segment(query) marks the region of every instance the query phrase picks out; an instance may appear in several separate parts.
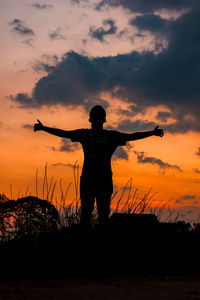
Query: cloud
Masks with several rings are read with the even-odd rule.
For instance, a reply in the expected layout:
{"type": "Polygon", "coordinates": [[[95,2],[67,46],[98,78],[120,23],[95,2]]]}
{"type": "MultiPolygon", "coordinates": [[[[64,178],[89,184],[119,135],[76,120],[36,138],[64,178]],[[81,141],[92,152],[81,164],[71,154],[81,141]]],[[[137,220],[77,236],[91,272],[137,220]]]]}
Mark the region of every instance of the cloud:
{"type": "Polygon", "coordinates": [[[197,168],[193,168],[193,172],[197,174],[200,174],[200,170],[197,168]]]}
{"type": "Polygon", "coordinates": [[[195,153],[199,158],[200,156],[200,146],[197,151],[195,153]]]}
{"type": "Polygon", "coordinates": [[[32,38],[28,38],[30,39],[23,40],[22,43],[28,46],[33,47],[33,42],[32,44],[33,40],[32,38]]]}
{"type": "Polygon", "coordinates": [[[59,147],[59,148],[52,147],[50,148],[54,151],[69,152],[73,152],[80,149],[80,147],[79,143],[78,143],[73,142],[72,144],[71,140],[63,138],[62,137],[61,144],[59,147]]]}
{"type": "Polygon", "coordinates": [[[183,170],[177,165],[172,165],[166,162],[164,162],[160,159],[154,157],[150,157],[146,156],[144,152],[140,152],[133,150],[137,157],[137,162],[142,164],[146,164],[146,163],[155,165],[159,166],[159,168],[165,171],[165,170],[169,169],[173,169],[179,172],[183,172],[183,170]]]}
{"type": "Polygon", "coordinates": [[[16,97],[13,97],[11,94],[10,99],[12,100],[20,103],[21,105],[26,107],[37,106],[36,104],[35,106],[33,99],[26,94],[22,93],[18,93],[16,97]]]}
{"type": "Polygon", "coordinates": [[[138,120],[134,121],[127,120],[120,122],[117,128],[118,130],[131,132],[140,131],[147,131],[152,130],[159,124],[157,124],[153,122],[145,122],[138,120]]]}
{"type": "Polygon", "coordinates": [[[185,200],[188,200],[195,199],[196,196],[194,195],[185,195],[181,197],[185,200]]]}
{"type": "Polygon", "coordinates": [[[34,71],[39,73],[40,72],[46,72],[48,73],[53,70],[54,66],[47,63],[41,62],[43,61],[39,61],[37,62],[33,65],[33,69],[34,71]]]}
{"type": "Polygon", "coordinates": [[[26,123],[28,124],[23,124],[22,127],[26,129],[30,129],[33,130],[33,124],[32,124],[26,123]]]}
{"type": "Polygon", "coordinates": [[[46,9],[53,8],[53,5],[47,4],[42,4],[35,3],[31,4],[31,6],[40,10],[45,10],[46,9]]]}
{"type": "Polygon", "coordinates": [[[80,165],[74,165],[76,164],[73,165],[69,163],[65,164],[60,162],[59,163],[55,163],[51,164],[51,166],[56,167],[69,167],[75,169],[73,168],[77,168],[78,170],[79,166],[80,165]]]}
{"type": "Polygon", "coordinates": [[[22,36],[34,36],[35,34],[33,30],[27,26],[25,24],[22,20],[18,19],[14,19],[11,23],[10,21],[9,24],[12,28],[11,31],[18,34],[22,36]]]}
{"type": "Polygon", "coordinates": [[[146,0],[100,0],[96,7],[99,10],[106,5],[116,7],[120,6],[126,9],[128,9],[135,13],[135,12],[146,13],[151,13],[155,11],[164,9],[171,10],[176,10],[189,9],[193,7],[194,5],[198,5],[198,0],[189,0],[191,1],[185,0],[162,0],[164,1],[158,0],[150,0],[152,1],[146,0]]]}
{"type": "Polygon", "coordinates": [[[59,60],[57,55],[49,55],[43,54],[41,60],[37,60],[32,67],[34,71],[38,73],[42,72],[46,72],[48,73],[53,70],[55,66],[58,62],[59,60]]]}
{"type": "MultiPolygon", "coordinates": [[[[163,122],[167,122],[168,117],[170,117],[174,118],[174,119],[173,123],[160,125],[160,129],[161,127],[165,132],[176,133],[185,133],[191,130],[198,131],[200,131],[200,122],[195,121],[192,119],[185,120],[184,117],[184,113],[180,114],[168,113],[165,114],[164,111],[158,119],[158,122],[149,121],[143,120],[138,120],[132,121],[128,120],[129,116],[133,116],[134,114],[131,115],[129,112],[127,115],[127,119],[126,119],[119,123],[116,129],[118,130],[131,132],[140,131],[147,131],[152,130],[157,126],[159,125],[159,121],[163,122]]],[[[122,113],[123,115],[123,110],[122,113]]]]}
{"type": "Polygon", "coordinates": [[[188,200],[192,200],[196,199],[196,195],[192,194],[191,195],[189,194],[185,194],[187,195],[183,195],[179,197],[176,201],[176,203],[181,203],[188,200]]]}
{"type": "Polygon", "coordinates": [[[164,31],[168,25],[169,21],[166,20],[162,18],[158,15],[152,14],[146,14],[148,15],[138,16],[130,21],[130,24],[137,27],[138,29],[152,32],[156,33],[157,32],[164,31]]]}
{"type": "Polygon", "coordinates": [[[159,120],[163,122],[167,122],[167,119],[174,116],[173,115],[173,114],[169,112],[159,111],[157,114],[156,118],[159,120]]]}
{"type": "Polygon", "coordinates": [[[103,21],[103,25],[104,27],[102,27],[97,28],[93,26],[90,26],[89,33],[90,36],[95,39],[99,40],[101,42],[105,42],[104,37],[108,35],[112,35],[116,33],[117,31],[117,27],[115,25],[115,21],[112,19],[107,19],[103,21]],[[105,29],[106,26],[109,29],[105,29]]]}
{"type": "Polygon", "coordinates": [[[48,35],[51,40],[66,40],[66,39],[61,33],[61,27],[60,27],[55,30],[49,33],[48,35]]]}
{"type": "MultiPolygon", "coordinates": [[[[166,129],[172,132],[185,132],[189,130],[193,130],[200,131],[199,107],[200,87],[199,83],[200,73],[200,28],[199,24],[200,16],[200,9],[197,8],[186,13],[171,23],[166,34],[168,39],[168,47],[161,52],[156,54],[152,51],[139,52],[135,51],[129,53],[112,56],[102,57],[89,57],[72,51],[65,54],[55,67],[49,70],[48,74],[40,79],[35,85],[31,95],[19,93],[11,98],[26,107],[58,104],[88,107],[88,103],[92,103],[93,99],[99,99],[102,92],[109,92],[114,96],[119,97],[123,100],[140,107],[146,108],[152,106],[164,105],[171,111],[173,116],[177,122],[166,125],[166,129]],[[189,111],[192,118],[186,118],[189,111]]],[[[160,113],[157,118],[164,117],[160,113]]]]}
{"type": "Polygon", "coordinates": [[[82,2],[88,2],[88,0],[71,0],[71,3],[74,4],[80,4],[82,2]]]}
{"type": "Polygon", "coordinates": [[[114,160],[119,159],[123,159],[128,160],[128,155],[126,151],[121,147],[118,147],[115,151],[113,155],[113,158],[114,160]]]}

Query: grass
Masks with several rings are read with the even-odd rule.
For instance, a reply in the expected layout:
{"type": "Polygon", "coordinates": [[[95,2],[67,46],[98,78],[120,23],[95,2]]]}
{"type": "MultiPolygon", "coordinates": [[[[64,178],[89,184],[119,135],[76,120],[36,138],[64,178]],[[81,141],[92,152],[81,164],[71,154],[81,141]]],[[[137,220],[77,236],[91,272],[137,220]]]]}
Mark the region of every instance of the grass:
{"type": "MultiPolygon", "coordinates": [[[[79,165],[76,161],[73,167],[73,173],[75,193],[75,197],[70,203],[67,198],[70,188],[72,188],[72,183],[71,183],[64,187],[62,179],[57,183],[52,176],[49,181],[48,174],[48,168],[47,163],[45,164],[41,196],[39,195],[38,180],[38,170],[36,171],[35,182],[35,197],[40,198],[45,202],[46,201],[54,207],[58,211],[59,219],[58,229],[74,226],[73,225],[79,224],[81,211],[80,207],[79,186],[79,165]],[[57,185],[60,192],[60,196],[59,201],[55,194],[55,192],[57,185]]],[[[179,212],[173,211],[170,207],[170,201],[161,201],[158,203],[155,199],[156,193],[152,193],[152,189],[142,195],[139,192],[138,188],[133,189],[133,181],[131,177],[120,192],[119,191],[114,193],[111,200],[111,214],[119,212],[129,214],[143,214],[150,213],[156,215],[159,221],[163,221],[163,212],[168,210],[168,217],[164,220],[165,222],[176,223],[179,221],[180,216],[179,212]]],[[[22,214],[18,207],[18,211],[13,213],[13,211],[8,209],[4,213],[2,204],[8,200],[4,194],[0,196],[0,204],[2,207],[2,211],[0,211],[0,219],[1,223],[0,228],[0,232],[1,236],[5,236],[6,228],[12,229],[10,232],[19,231],[19,226],[23,232],[23,222],[27,222],[26,217],[26,213],[22,214]],[[19,225],[21,221],[21,225],[19,225]]],[[[97,222],[97,211],[95,206],[92,217],[92,225],[94,226],[97,222]]],[[[29,193],[29,186],[27,186],[25,193],[22,197],[32,196],[30,191],[29,193]]],[[[200,230],[199,220],[194,224],[193,229],[197,231],[200,230]]],[[[10,185],[10,196],[12,200],[13,194],[12,185],[10,185]]],[[[18,192],[18,200],[20,197],[20,189],[18,192]]],[[[29,219],[31,216],[29,213],[29,219]]],[[[34,218],[33,214],[31,218],[34,218]]],[[[36,219],[38,220],[38,214],[36,219]]]]}
{"type": "MultiPolygon", "coordinates": [[[[75,196],[71,202],[68,201],[69,191],[74,184],[64,185],[61,178],[57,183],[52,176],[49,180],[47,163],[45,167],[41,190],[38,185],[38,171],[36,171],[35,182],[35,197],[30,197],[29,185],[26,189],[25,197],[17,200],[10,200],[4,195],[0,195],[0,255],[4,258],[1,263],[1,276],[23,276],[27,278],[27,274],[39,276],[50,276],[86,274],[112,274],[116,275],[127,274],[134,274],[138,272],[160,272],[159,274],[174,272],[185,272],[185,269],[195,271],[200,267],[199,253],[200,247],[200,224],[198,219],[192,228],[184,222],[180,224],[184,230],[177,232],[175,224],[166,224],[176,230],[167,231],[165,226],[158,227],[138,226],[120,227],[116,229],[112,227],[101,230],[97,227],[91,230],[83,230],[78,226],[73,226],[80,222],[79,175],[79,166],[76,161],[73,169],[75,196]],[[59,200],[55,195],[56,187],[60,192],[59,200]]],[[[112,197],[112,206],[111,213],[120,212],[128,214],[139,214],[152,213],[156,215],[159,220],[163,219],[164,210],[168,211],[167,223],[178,223],[180,215],[171,209],[169,200],[157,202],[155,198],[156,194],[151,189],[144,194],[140,194],[139,190],[133,186],[133,181],[131,177],[121,191],[115,192],[112,197]]],[[[91,224],[95,225],[97,221],[97,212],[95,207],[91,224]]],[[[12,199],[13,191],[11,185],[10,190],[12,199]]],[[[20,197],[20,190],[17,195],[20,197]]]]}

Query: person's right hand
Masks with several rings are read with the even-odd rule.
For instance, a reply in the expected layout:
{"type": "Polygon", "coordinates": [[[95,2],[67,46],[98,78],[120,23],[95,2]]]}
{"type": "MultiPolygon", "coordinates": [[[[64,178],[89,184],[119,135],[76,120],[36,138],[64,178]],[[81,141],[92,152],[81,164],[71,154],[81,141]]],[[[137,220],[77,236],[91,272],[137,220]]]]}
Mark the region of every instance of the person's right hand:
{"type": "Polygon", "coordinates": [[[43,130],[43,126],[44,127],[42,123],[38,120],[37,119],[38,123],[34,124],[34,132],[37,131],[43,130]]]}

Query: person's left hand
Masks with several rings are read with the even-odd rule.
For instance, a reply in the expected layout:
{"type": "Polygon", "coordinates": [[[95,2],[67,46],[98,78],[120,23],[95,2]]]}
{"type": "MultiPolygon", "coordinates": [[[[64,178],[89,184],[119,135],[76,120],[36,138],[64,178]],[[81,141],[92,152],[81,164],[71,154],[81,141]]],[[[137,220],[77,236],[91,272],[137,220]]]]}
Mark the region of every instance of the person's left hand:
{"type": "Polygon", "coordinates": [[[156,126],[153,131],[153,133],[156,137],[157,136],[163,137],[164,133],[164,130],[162,129],[157,128],[160,126],[156,126]]]}

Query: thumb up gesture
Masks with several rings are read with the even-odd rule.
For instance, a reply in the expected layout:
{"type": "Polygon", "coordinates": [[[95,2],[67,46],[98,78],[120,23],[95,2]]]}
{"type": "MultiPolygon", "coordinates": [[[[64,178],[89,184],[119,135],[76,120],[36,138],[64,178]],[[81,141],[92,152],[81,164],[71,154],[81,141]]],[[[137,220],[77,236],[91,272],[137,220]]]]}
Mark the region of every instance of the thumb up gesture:
{"type": "Polygon", "coordinates": [[[44,127],[42,123],[38,120],[37,119],[38,123],[34,124],[34,132],[38,131],[43,130],[43,126],[44,127]]]}
{"type": "Polygon", "coordinates": [[[164,130],[163,129],[159,129],[159,126],[156,126],[153,131],[154,135],[157,136],[163,137],[164,133],[164,130]]]}

